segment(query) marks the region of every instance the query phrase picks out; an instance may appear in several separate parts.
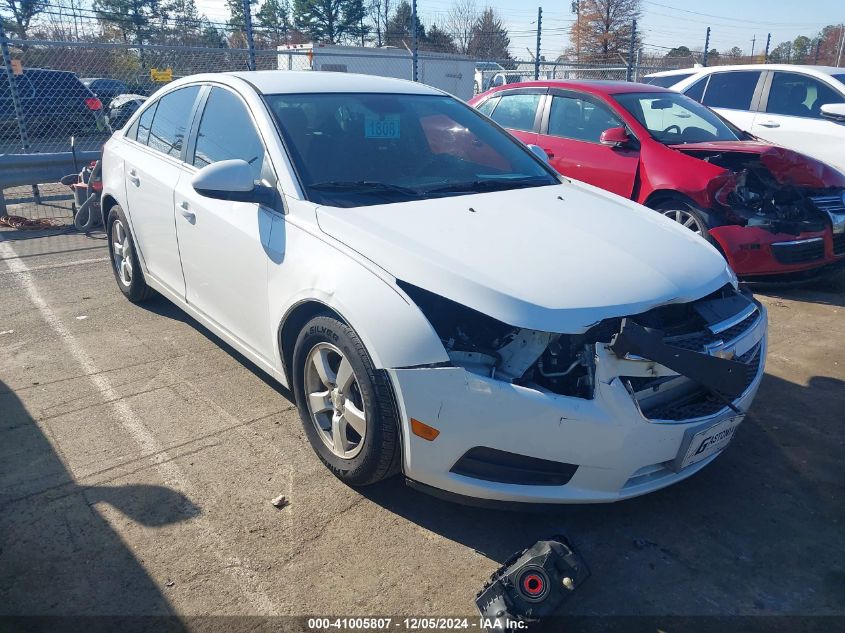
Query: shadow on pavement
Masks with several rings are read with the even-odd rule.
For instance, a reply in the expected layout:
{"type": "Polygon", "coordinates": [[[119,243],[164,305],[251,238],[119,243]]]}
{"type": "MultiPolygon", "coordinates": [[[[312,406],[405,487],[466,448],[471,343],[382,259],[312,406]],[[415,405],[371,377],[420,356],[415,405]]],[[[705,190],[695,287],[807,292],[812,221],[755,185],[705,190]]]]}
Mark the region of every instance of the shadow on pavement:
{"type": "MultiPolygon", "coordinates": [[[[201,510],[182,494],[167,487],[150,485],[78,486],[48,440],[15,394],[0,381],[0,564],[0,630],[11,616],[102,615],[175,615],[168,601],[125,543],[98,511],[97,504],[105,502],[133,521],[145,526],[156,527],[188,520],[201,510]]],[[[177,619],[168,620],[168,630],[182,630],[177,619]]]]}

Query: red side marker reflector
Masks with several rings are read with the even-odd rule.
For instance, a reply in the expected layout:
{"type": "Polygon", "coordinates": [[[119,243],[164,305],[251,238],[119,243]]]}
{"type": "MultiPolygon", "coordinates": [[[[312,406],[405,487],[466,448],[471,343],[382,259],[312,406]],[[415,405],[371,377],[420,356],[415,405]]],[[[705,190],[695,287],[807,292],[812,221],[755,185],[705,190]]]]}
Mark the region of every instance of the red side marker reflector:
{"type": "Polygon", "coordinates": [[[428,441],[433,441],[439,435],[440,431],[416,419],[411,418],[411,429],[413,434],[428,441]]]}

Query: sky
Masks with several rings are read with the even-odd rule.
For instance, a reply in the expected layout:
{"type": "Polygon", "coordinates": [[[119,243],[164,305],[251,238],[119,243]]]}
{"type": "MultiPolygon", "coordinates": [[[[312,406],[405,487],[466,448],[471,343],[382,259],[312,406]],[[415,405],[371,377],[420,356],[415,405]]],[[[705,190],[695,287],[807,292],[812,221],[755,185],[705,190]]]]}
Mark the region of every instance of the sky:
{"type": "MultiPolygon", "coordinates": [[[[802,34],[813,37],[824,25],[845,22],[845,4],[840,0],[809,0],[787,2],[783,0],[642,0],[643,17],[638,27],[643,33],[646,52],[659,52],[682,44],[690,48],[703,47],[707,25],[711,27],[710,47],[725,51],[737,45],[747,54],[751,53],[752,39],[756,37],[755,52],[760,52],[765,46],[767,32],[772,34],[772,46],[802,34]]],[[[543,6],[543,34],[541,52],[547,59],[555,59],[569,43],[568,30],[574,18],[570,10],[570,0],[546,0],[533,6],[530,0],[477,0],[479,6],[490,5],[500,14],[509,30],[511,41],[511,54],[516,57],[528,57],[527,48],[533,52],[536,46],[537,6],[543,6]]],[[[452,0],[418,0],[418,10],[423,24],[445,23],[452,0]]],[[[223,22],[229,17],[224,0],[197,0],[198,7],[214,22],[223,22]]]]}

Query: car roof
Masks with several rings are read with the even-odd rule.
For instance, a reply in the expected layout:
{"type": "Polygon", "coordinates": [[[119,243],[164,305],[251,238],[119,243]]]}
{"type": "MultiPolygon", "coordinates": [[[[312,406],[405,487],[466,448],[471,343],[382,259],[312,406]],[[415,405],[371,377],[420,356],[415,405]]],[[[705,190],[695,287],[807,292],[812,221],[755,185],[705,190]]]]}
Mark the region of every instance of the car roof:
{"type": "Polygon", "coordinates": [[[674,92],[667,89],[643,83],[606,80],[539,80],[514,83],[495,88],[494,92],[518,88],[540,87],[570,89],[597,95],[648,92],[674,92]]]}
{"type": "MultiPolygon", "coordinates": [[[[243,80],[250,84],[259,92],[265,94],[324,93],[346,92],[351,93],[392,93],[441,95],[446,93],[426,85],[406,80],[369,75],[346,73],[341,72],[268,70],[222,73],[243,80]]],[[[216,77],[219,81],[219,75],[196,75],[184,79],[191,80],[207,79],[216,77]]]]}
{"type": "Polygon", "coordinates": [[[696,67],[663,71],[646,75],[646,77],[656,77],[669,76],[683,74],[717,72],[735,70],[768,70],[791,71],[802,71],[811,74],[829,75],[845,73],[845,68],[840,67],[788,64],[742,64],[740,65],[726,65],[702,67],[696,67]]]}

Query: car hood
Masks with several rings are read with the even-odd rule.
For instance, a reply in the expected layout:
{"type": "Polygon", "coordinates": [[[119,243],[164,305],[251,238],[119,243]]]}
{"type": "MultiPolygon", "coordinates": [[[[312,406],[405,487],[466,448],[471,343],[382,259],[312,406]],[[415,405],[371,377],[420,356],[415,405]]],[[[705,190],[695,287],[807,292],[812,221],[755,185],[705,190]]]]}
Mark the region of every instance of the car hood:
{"type": "Polygon", "coordinates": [[[733,154],[756,155],[761,163],[779,183],[811,188],[845,187],[845,175],[827,164],[805,155],[786,148],[759,141],[722,141],[672,145],[668,146],[685,154],[706,160],[716,155],[723,156],[733,154]]]}
{"type": "Polygon", "coordinates": [[[723,259],[713,247],[687,229],[653,211],[583,183],[568,184],[355,208],[318,207],[316,216],[322,230],[386,270],[392,276],[486,314],[512,326],[552,332],[579,333],[603,319],[640,313],[658,305],[695,300],[725,285],[732,278],[723,259]]]}

